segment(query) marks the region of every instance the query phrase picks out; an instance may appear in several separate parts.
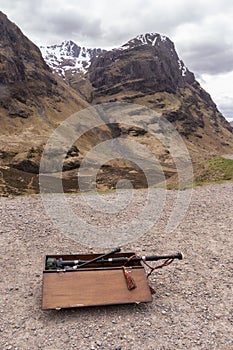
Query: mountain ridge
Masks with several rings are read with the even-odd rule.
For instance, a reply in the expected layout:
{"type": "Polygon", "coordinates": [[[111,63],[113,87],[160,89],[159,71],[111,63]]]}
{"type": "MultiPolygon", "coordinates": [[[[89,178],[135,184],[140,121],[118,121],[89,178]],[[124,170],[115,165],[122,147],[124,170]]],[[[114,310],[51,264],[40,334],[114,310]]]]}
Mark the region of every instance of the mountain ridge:
{"type": "Polygon", "coordinates": [[[91,63],[91,59],[95,56],[107,50],[105,50],[98,48],[90,48],[82,47],[78,45],[71,40],[64,40],[61,44],[57,44],[49,46],[40,46],[41,53],[44,59],[50,68],[54,70],[63,77],[65,77],[65,72],[70,69],[74,73],[80,72],[85,74],[87,71],[91,63]]]}
{"type": "MultiPolygon", "coordinates": [[[[65,71],[70,70],[74,73],[80,72],[86,74],[91,64],[91,60],[96,57],[102,53],[109,51],[126,50],[138,46],[149,45],[153,46],[160,45],[160,43],[167,41],[173,46],[173,52],[174,50],[174,45],[169,38],[165,36],[154,32],[150,33],[140,34],[134,38],[130,39],[124,44],[118,47],[115,47],[109,50],[104,49],[100,48],[91,48],[80,46],[72,40],[64,40],[61,44],[57,44],[44,46],[40,46],[39,48],[44,59],[48,66],[62,76],[65,77],[65,71]]],[[[178,59],[179,66],[183,76],[185,76],[187,69],[182,60],[178,59]]]]}

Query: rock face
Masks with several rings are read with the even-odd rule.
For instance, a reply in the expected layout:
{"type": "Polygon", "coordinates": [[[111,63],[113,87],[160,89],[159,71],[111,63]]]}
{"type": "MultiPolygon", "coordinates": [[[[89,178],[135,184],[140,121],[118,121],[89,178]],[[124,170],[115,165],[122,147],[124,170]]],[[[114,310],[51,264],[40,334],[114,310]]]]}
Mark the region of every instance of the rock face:
{"type": "Polygon", "coordinates": [[[169,38],[155,33],[146,33],[131,40],[119,48],[101,54],[93,59],[87,75],[92,87],[90,103],[110,102],[119,101],[140,104],[148,107],[162,115],[175,126],[183,137],[193,157],[207,157],[211,155],[225,153],[227,147],[229,152],[233,144],[232,128],[218,110],[210,96],[195,79],[194,73],[190,72],[183,62],[177,55],[174,45],[169,38]]]}
{"type": "Polygon", "coordinates": [[[1,66],[0,79],[0,86],[1,90],[0,105],[8,111],[9,115],[13,117],[18,116],[26,118],[32,113],[33,107],[39,107],[41,98],[48,97],[53,97],[57,83],[52,73],[42,58],[40,51],[29,39],[27,39],[16,25],[10,22],[4,14],[0,12],[0,24],[1,28],[0,37],[0,62],[1,66]]]}
{"type": "Polygon", "coordinates": [[[158,34],[152,33],[138,36],[121,47],[104,53],[93,59],[89,72],[90,81],[95,89],[95,97],[100,96],[103,94],[112,95],[125,90],[132,90],[143,93],[148,94],[165,91],[171,93],[175,93],[178,87],[184,87],[186,83],[193,83],[195,79],[193,74],[186,68],[184,64],[179,58],[175,50],[174,45],[169,39],[158,34]]]}
{"type": "MultiPolygon", "coordinates": [[[[1,67],[0,76],[0,108],[2,113],[14,118],[19,117],[26,118],[37,115],[45,119],[50,114],[62,113],[67,109],[69,114],[78,109],[83,105],[87,105],[81,98],[60,81],[45,62],[38,47],[29,40],[14,23],[9,20],[6,15],[0,12],[0,24],[1,28],[0,37],[0,63],[1,67]],[[74,109],[68,107],[69,104],[73,105],[74,109]]],[[[61,115],[58,119],[62,119],[61,115]]]]}
{"type": "MultiPolygon", "coordinates": [[[[40,140],[26,149],[27,151],[33,146],[37,146],[45,141],[52,128],[60,122],[73,113],[88,105],[77,93],[55,75],[45,62],[38,47],[31,42],[21,31],[18,27],[7,18],[7,16],[0,12],[0,68],[0,115],[1,142],[6,135],[8,137],[7,144],[18,142],[18,150],[27,139],[33,144],[38,135],[40,140]],[[9,139],[15,135],[20,138],[17,140],[9,139]]],[[[3,149],[0,141],[0,151],[3,149]]]]}

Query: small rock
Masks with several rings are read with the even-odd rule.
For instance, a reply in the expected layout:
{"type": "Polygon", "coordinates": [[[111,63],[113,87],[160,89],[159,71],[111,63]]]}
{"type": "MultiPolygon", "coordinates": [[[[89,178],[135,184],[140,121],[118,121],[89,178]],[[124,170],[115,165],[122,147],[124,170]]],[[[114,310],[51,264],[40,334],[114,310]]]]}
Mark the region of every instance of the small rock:
{"type": "Polygon", "coordinates": [[[217,319],[221,318],[222,315],[220,314],[215,314],[215,318],[219,318],[217,319]]]}

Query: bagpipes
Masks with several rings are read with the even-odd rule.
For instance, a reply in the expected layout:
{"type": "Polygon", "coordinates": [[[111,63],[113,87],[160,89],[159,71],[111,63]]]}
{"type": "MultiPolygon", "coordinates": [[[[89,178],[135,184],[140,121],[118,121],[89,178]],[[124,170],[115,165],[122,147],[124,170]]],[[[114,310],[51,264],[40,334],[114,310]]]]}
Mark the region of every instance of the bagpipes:
{"type": "Polygon", "coordinates": [[[54,258],[48,257],[46,261],[46,270],[76,270],[94,266],[101,267],[110,266],[118,266],[122,267],[123,271],[127,284],[127,288],[130,290],[136,288],[136,284],[130,273],[130,269],[129,266],[135,266],[143,262],[150,270],[147,276],[148,278],[155,269],[161,268],[170,264],[176,259],[181,260],[183,259],[183,254],[180,252],[176,254],[164,255],[138,256],[134,254],[131,256],[114,256],[122,250],[119,247],[105,254],[100,255],[90,260],[65,260],[61,258],[54,258]],[[157,261],[164,260],[162,264],[154,267],[150,266],[147,262],[157,261]]]}

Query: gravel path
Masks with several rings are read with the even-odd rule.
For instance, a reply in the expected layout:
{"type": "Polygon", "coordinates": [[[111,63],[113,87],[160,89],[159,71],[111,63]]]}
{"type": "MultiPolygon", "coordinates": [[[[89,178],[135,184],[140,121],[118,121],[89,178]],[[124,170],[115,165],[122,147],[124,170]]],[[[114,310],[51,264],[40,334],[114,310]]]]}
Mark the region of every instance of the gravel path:
{"type": "MultiPolygon", "coordinates": [[[[182,262],[178,261],[154,274],[151,283],[156,290],[152,303],[135,305],[127,305],[53,311],[41,311],[43,259],[46,254],[53,253],[57,254],[99,251],[92,248],[88,249],[64,236],[55,228],[44,211],[40,197],[30,197],[2,198],[0,239],[1,247],[1,265],[0,286],[1,294],[0,317],[0,349],[29,350],[39,349],[52,350],[77,349],[83,350],[121,350],[165,350],[184,349],[229,350],[233,348],[232,326],[233,321],[232,288],[233,214],[233,183],[227,183],[194,188],[190,206],[184,220],[172,234],[165,234],[164,230],[176,192],[168,190],[166,207],[158,223],[145,235],[136,241],[122,247],[122,251],[132,250],[140,254],[174,253],[181,250],[186,257],[182,262]]],[[[69,199],[77,209],[80,204],[80,196],[71,195],[69,199]]],[[[143,202],[145,190],[136,192],[143,202]]],[[[124,219],[130,220],[133,212],[129,211],[129,217],[124,219]]]]}

